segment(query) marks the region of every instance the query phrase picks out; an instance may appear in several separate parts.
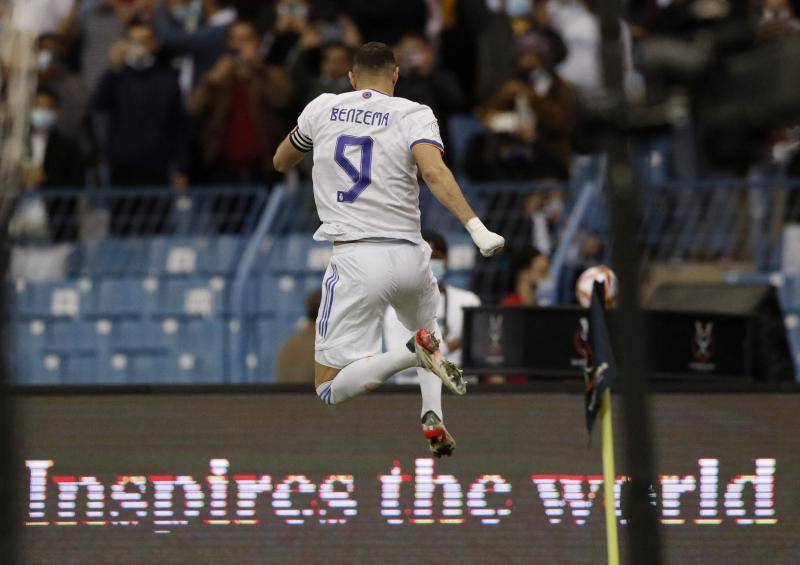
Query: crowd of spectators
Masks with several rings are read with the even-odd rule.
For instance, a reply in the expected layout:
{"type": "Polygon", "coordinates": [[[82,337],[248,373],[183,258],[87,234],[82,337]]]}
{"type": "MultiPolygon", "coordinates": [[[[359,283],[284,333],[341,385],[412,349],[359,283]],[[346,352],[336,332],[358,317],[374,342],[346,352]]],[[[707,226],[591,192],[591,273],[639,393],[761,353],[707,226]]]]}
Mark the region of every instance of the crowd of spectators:
{"type": "MultiPolygon", "coordinates": [[[[453,133],[446,127],[453,115],[469,115],[479,127],[464,148],[462,175],[471,180],[535,180],[560,182],[569,180],[574,153],[587,145],[579,110],[602,92],[601,35],[595,0],[240,0],[41,0],[49,5],[42,15],[36,55],[38,87],[32,103],[31,124],[23,182],[29,190],[88,185],[116,187],[171,187],[182,192],[208,185],[258,185],[268,188],[279,179],[270,157],[306,103],[321,93],[350,90],[348,75],[354,48],[366,41],[383,41],[394,47],[401,75],[396,94],[429,105],[440,120],[446,147],[453,133]]],[[[546,258],[555,250],[568,196],[561,187],[548,192],[510,195],[522,237],[512,245],[530,255],[529,247],[546,258]]],[[[683,2],[649,0],[638,5],[630,20],[621,25],[626,85],[638,80],[631,54],[634,43],[661,24],[657,14],[683,2]]],[[[761,32],[766,38],[799,31],[791,0],[763,0],[761,32]]],[[[599,255],[602,245],[595,233],[579,234],[573,261],[577,264],[599,255]]],[[[524,301],[529,295],[510,274],[506,286],[524,301]]],[[[52,235],[57,239],[73,239],[78,228],[68,225],[52,235]]],[[[125,227],[116,227],[112,202],[111,231],[125,234],[125,227]]],[[[74,209],[75,201],[58,202],[61,211],[74,209]]]]}
{"type": "MultiPolygon", "coordinates": [[[[48,0],[52,6],[42,23],[36,56],[39,88],[50,96],[59,116],[54,127],[78,147],[83,157],[75,163],[84,170],[80,184],[184,187],[208,184],[271,184],[278,180],[269,157],[304,105],[322,92],[344,92],[351,88],[347,74],[354,48],[366,41],[379,40],[394,46],[402,75],[396,94],[429,105],[444,125],[455,114],[474,114],[487,128],[470,144],[467,174],[474,179],[568,178],[574,128],[573,111],[575,100],[599,88],[599,23],[586,0],[510,1],[495,0],[440,2],[376,0],[368,3],[342,0],[48,0]]],[[[28,185],[75,185],[77,178],[42,169],[39,175],[27,176],[28,185]]]]}

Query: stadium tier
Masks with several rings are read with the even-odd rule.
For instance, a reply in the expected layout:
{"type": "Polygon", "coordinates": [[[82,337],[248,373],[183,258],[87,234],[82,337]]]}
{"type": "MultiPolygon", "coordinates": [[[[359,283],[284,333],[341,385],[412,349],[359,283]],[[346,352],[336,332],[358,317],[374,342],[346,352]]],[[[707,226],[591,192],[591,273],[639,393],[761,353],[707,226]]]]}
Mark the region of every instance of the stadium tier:
{"type": "MultiPolygon", "coordinates": [[[[317,223],[307,187],[272,193],[278,211],[269,219],[267,200],[259,189],[238,192],[256,203],[232,220],[219,210],[186,225],[171,218],[161,234],[109,235],[56,243],[20,240],[13,250],[14,281],[11,287],[15,380],[24,384],[273,382],[277,347],[304,321],[306,295],[320,288],[331,245],[312,240],[311,231],[317,223]],[[240,223],[237,234],[219,233],[218,225],[240,223]],[[49,271],[42,273],[28,267],[46,257],[49,271]],[[240,296],[234,296],[237,279],[242,281],[240,296]],[[245,261],[249,247],[255,252],[245,261]]],[[[735,203],[759,198],[759,187],[739,183],[653,184],[644,195],[643,250],[654,272],[662,265],[711,265],[721,260],[733,265],[726,270],[729,284],[768,282],[777,286],[795,359],[800,363],[800,274],[781,272],[783,243],[779,227],[764,233],[753,229],[752,222],[779,222],[790,213],[785,210],[761,217],[735,203]],[[757,270],[742,273],[749,264],[757,270]]],[[[552,243],[552,286],[542,298],[552,304],[572,303],[574,280],[586,259],[580,256],[586,237],[593,234],[601,241],[590,260],[605,262],[610,248],[601,191],[602,159],[581,157],[574,162],[574,181],[566,186],[549,183],[486,183],[465,185],[465,189],[491,225],[502,226],[513,252],[531,237],[521,194],[562,194],[564,219],[552,243]]],[[[508,287],[512,267],[510,256],[491,263],[477,256],[468,235],[458,226],[447,224],[445,211],[422,189],[423,227],[438,227],[449,243],[448,284],[476,290],[487,304],[498,301],[508,287]]],[[[172,193],[154,191],[153,198],[160,198],[173,210],[188,206],[172,193]]],[[[212,191],[197,195],[188,208],[204,209],[220,195],[212,191]]],[[[76,192],[73,197],[95,203],[95,211],[103,209],[97,194],[76,192]]],[[[53,228],[76,219],[53,216],[49,223],[53,228]]],[[[795,185],[787,182],[781,190],[793,196],[795,185]]]]}

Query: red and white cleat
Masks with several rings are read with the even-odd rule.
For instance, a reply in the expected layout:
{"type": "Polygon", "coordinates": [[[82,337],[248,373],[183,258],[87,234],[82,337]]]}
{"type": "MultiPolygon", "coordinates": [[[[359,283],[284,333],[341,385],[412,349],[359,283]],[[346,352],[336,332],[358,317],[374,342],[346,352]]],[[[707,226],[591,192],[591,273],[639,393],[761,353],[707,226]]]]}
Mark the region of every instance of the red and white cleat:
{"type": "Polygon", "coordinates": [[[414,346],[420,367],[430,371],[439,377],[447,388],[456,395],[466,395],[466,385],[461,370],[443,356],[439,348],[439,341],[433,333],[425,329],[421,329],[415,334],[414,346]]]}
{"type": "Polygon", "coordinates": [[[422,425],[423,433],[429,444],[430,450],[437,459],[443,456],[451,456],[455,449],[456,443],[453,437],[448,431],[438,416],[433,411],[429,411],[422,417],[422,425]]]}

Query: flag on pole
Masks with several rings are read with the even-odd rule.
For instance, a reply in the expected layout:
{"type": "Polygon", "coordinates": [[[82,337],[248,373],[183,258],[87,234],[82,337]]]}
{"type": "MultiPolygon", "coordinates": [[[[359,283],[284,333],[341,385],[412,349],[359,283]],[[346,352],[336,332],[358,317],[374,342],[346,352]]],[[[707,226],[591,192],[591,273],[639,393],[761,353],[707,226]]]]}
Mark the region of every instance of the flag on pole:
{"type": "Polygon", "coordinates": [[[605,299],[604,286],[601,282],[595,281],[593,288],[591,303],[589,313],[588,324],[583,326],[584,348],[585,409],[587,429],[591,438],[591,433],[598,415],[602,407],[603,392],[612,388],[616,375],[616,369],[605,317],[605,299]]]}
{"type": "Polygon", "coordinates": [[[602,426],[602,453],[607,555],[608,565],[619,565],[619,541],[618,543],[615,491],[616,478],[612,421],[612,401],[610,392],[616,376],[616,370],[605,317],[605,291],[602,282],[594,281],[588,320],[582,318],[580,332],[580,345],[584,358],[584,367],[585,389],[584,394],[586,422],[590,440],[595,421],[600,416],[602,426]]]}

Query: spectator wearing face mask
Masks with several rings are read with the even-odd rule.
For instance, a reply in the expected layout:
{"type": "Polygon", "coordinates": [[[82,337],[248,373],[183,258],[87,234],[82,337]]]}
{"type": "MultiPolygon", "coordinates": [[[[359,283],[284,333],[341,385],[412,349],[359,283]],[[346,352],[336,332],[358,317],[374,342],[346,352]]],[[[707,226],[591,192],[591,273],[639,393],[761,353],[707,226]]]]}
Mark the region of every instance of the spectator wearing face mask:
{"type": "Polygon", "coordinates": [[[172,0],[165,5],[156,5],[154,12],[153,23],[157,38],[165,50],[174,56],[185,56],[191,59],[191,65],[181,65],[182,83],[186,91],[199,82],[225,52],[227,45],[230,26],[237,20],[238,15],[232,0],[172,0]],[[202,21],[198,26],[198,17],[202,12],[202,21]]]}
{"type": "Polygon", "coordinates": [[[572,92],[565,82],[553,71],[553,65],[560,50],[560,44],[552,34],[532,33],[521,38],[518,43],[517,76],[500,84],[482,112],[482,119],[488,130],[487,134],[477,137],[469,146],[466,170],[475,180],[500,179],[568,179],[571,156],[571,137],[574,120],[572,92]]]}
{"type": "Polygon", "coordinates": [[[287,124],[281,113],[291,101],[292,87],[284,70],[265,63],[259,51],[260,40],[254,25],[240,20],[231,27],[229,41],[230,54],[223,56],[202,80],[191,96],[190,111],[202,122],[202,152],[212,182],[231,182],[254,183],[270,182],[275,174],[271,156],[285,134],[287,124]]]}
{"type": "MultiPolygon", "coordinates": [[[[463,309],[467,307],[476,307],[481,305],[480,297],[470,291],[445,283],[448,267],[448,247],[445,239],[440,233],[433,231],[424,231],[421,236],[431,248],[431,272],[437,280],[441,298],[437,310],[437,320],[443,339],[441,346],[443,353],[456,364],[460,364],[461,358],[464,314],[463,309]]],[[[408,329],[400,322],[394,309],[389,305],[384,316],[384,343],[403,344],[414,334],[408,329]]],[[[411,369],[400,374],[403,382],[416,382],[418,369],[411,369]]]]}
{"type": "Polygon", "coordinates": [[[102,75],[108,69],[108,53],[112,45],[123,37],[128,23],[138,14],[138,5],[127,0],[82,0],[76,3],[65,28],[70,45],[75,45],[79,51],[80,70],[82,78],[89,92],[94,92],[102,75]]]}
{"type": "Polygon", "coordinates": [[[184,131],[186,120],[176,73],[161,63],[158,58],[159,46],[152,28],[141,20],[134,20],[127,29],[127,39],[114,45],[110,53],[111,69],[104,74],[93,99],[94,109],[108,114],[111,134],[105,141],[105,151],[110,167],[111,183],[116,186],[153,185],[171,184],[177,187],[185,186],[185,146],[184,131]]]}
{"type": "MultiPolygon", "coordinates": [[[[95,110],[107,116],[109,133],[102,144],[109,167],[111,186],[156,188],[168,185],[180,189],[187,185],[186,117],[176,71],[162,64],[158,57],[159,47],[152,28],[142,21],[134,20],[128,27],[126,38],[113,46],[110,54],[111,69],[104,74],[94,95],[93,104],[95,110]]],[[[164,233],[169,215],[169,202],[163,198],[139,196],[135,198],[113,198],[111,206],[111,232],[117,235],[155,233],[164,233]]]]}
{"type": "MultiPolygon", "coordinates": [[[[312,20],[311,6],[307,0],[279,0],[275,6],[275,24],[273,30],[267,34],[265,42],[267,49],[267,60],[273,64],[286,67],[301,92],[307,92],[321,72],[321,66],[325,63],[324,58],[326,46],[341,44],[352,50],[361,45],[362,39],[358,29],[351,19],[343,15],[337,15],[330,10],[320,10],[312,20]]],[[[328,65],[340,63],[343,53],[331,52],[330,55],[339,60],[329,60],[328,65]]],[[[298,100],[299,107],[292,109],[299,113],[303,106],[302,100],[298,100]]]]}
{"type": "MultiPolygon", "coordinates": [[[[56,127],[60,114],[58,97],[51,91],[40,87],[33,100],[31,108],[27,158],[23,166],[23,185],[28,190],[38,190],[44,192],[51,188],[81,188],[85,182],[85,158],[75,138],[69,136],[56,127]]],[[[54,241],[63,241],[74,240],[78,235],[77,200],[74,196],[52,195],[46,197],[45,204],[50,221],[50,234],[54,241]]]]}
{"type": "Polygon", "coordinates": [[[321,94],[326,93],[339,94],[353,90],[347,75],[352,66],[352,50],[342,43],[332,43],[325,46],[322,51],[322,59],[318,75],[307,81],[307,87],[302,89],[303,104],[306,104],[321,94]]]}
{"type": "Polygon", "coordinates": [[[81,77],[68,69],[64,62],[65,45],[62,36],[55,34],[46,34],[39,37],[37,43],[37,84],[55,94],[59,100],[58,125],[59,130],[68,136],[80,140],[83,151],[88,152],[91,142],[90,128],[88,117],[88,91],[81,77]]]}
{"type": "Polygon", "coordinates": [[[295,58],[299,55],[298,47],[302,45],[306,48],[319,46],[317,39],[312,37],[313,27],[309,20],[310,5],[306,0],[279,0],[275,5],[275,12],[276,16],[274,30],[269,37],[268,61],[273,64],[283,66],[293,66],[295,58]],[[314,45],[310,45],[312,38],[314,45]]]}
{"type": "Polygon", "coordinates": [[[534,306],[538,304],[537,292],[539,285],[549,277],[549,270],[550,266],[549,259],[534,247],[528,247],[515,252],[512,258],[512,264],[514,276],[514,290],[502,300],[501,305],[508,306],[534,306]]]}
{"type": "Polygon", "coordinates": [[[446,146],[448,141],[446,135],[448,119],[453,114],[467,110],[466,98],[453,74],[443,69],[436,69],[434,48],[424,36],[415,34],[407,34],[401,39],[396,48],[401,77],[397,84],[396,95],[429,106],[438,117],[446,146]]]}

